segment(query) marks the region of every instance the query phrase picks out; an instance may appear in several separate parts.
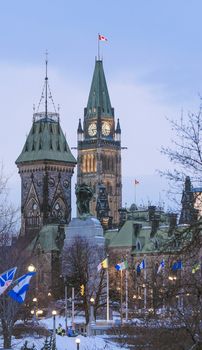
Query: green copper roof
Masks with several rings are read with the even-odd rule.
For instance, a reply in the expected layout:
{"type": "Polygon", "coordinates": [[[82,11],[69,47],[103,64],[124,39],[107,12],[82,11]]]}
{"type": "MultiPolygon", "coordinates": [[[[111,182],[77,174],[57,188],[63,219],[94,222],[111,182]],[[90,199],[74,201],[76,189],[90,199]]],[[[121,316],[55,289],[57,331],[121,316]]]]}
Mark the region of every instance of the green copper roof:
{"type": "Polygon", "coordinates": [[[42,160],[59,161],[72,163],[76,164],[76,161],[70,150],[65,137],[62,131],[59,121],[56,121],[50,118],[43,118],[36,121],[34,119],[33,124],[22,151],[20,155],[17,159],[16,164],[27,162],[30,162],[42,160]]]}
{"type": "Polygon", "coordinates": [[[101,115],[110,117],[109,116],[113,117],[113,109],[111,106],[110,98],[109,95],[107,85],[103,68],[103,64],[101,60],[97,60],[95,64],[95,67],[89,96],[86,110],[85,111],[85,117],[90,117],[94,118],[98,117],[98,110],[99,112],[99,116],[101,115]]]}
{"type": "Polygon", "coordinates": [[[58,251],[60,250],[58,244],[57,245],[58,233],[58,225],[44,225],[37,236],[35,237],[29,246],[29,250],[33,250],[36,246],[36,244],[39,244],[42,249],[45,253],[48,252],[54,251],[58,251]]]}
{"type": "MultiPolygon", "coordinates": [[[[121,228],[116,235],[113,236],[109,243],[109,248],[112,247],[114,248],[131,247],[135,246],[136,240],[136,238],[134,234],[133,223],[135,223],[131,220],[127,220],[121,228]]],[[[108,238],[109,240],[109,235],[108,238]]]]}

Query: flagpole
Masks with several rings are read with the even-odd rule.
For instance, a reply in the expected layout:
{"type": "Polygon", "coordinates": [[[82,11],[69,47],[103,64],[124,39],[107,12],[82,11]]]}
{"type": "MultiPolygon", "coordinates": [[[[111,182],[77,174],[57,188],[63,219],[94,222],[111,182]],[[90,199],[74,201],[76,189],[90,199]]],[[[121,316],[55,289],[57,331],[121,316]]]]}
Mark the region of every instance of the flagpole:
{"type": "Polygon", "coordinates": [[[134,190],[134,204],[136,204],[136,187],[137,185],[135,183],[134,190]]]}
{"type": "Polygon", "coordinates": [[[163,313],[165,310],[165,298],[164,294],[165,280],[165,273],[164,269],[166,268],[163,267],[162,275],[163,281],[162,280],[163,288],[163,313]]]}
{"type": "Polygon", "coordinates": [[[147,292],[146,283],[147,275],[146,271],[147,267],[146,256],[144,256],[144,261],[145,265],[144,272],[144,280],[145,284],[144,291],[144,309],[146,309],[147,305],[147,292]]]}
{"type": "Polygon", "coordinates": [[[100,44],[99,35],[100,35],[98,32],[98,60],[100,60],[100,44]]]}
{"type": "Polygon", "coordinates": [[[109,255],[107,255],[107,322],[109,322],[109,266],[108,259],[109,255]]]}
{"type": "Polygon", "coordinates": [[[128,320],[128,263],[127,254],[126,257],[126,262],[127,266],[126,271],[126,313],[125,315],[126,319],[126,323],[128,320]]]}
{"type": "Polygon", "coordinates": [[[120,297],[121,301],[120,299],[121,303],[121,326],[123,323],[123,312],[122,307],[123,303],[123,299],[122,286],[123,288],[122,283],[122,276],[123,278],[122,273],[122,269],[121,272],[121,284],[120,297]]]}

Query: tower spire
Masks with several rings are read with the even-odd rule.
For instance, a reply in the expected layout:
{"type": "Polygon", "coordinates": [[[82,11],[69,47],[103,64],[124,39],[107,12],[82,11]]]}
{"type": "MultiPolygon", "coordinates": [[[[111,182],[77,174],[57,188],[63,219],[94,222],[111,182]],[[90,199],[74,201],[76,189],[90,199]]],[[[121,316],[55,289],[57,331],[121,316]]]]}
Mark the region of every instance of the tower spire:
{"type": "Polygon", "coordinates": [[[48,77],[47,73],[48,61],[48,53],[47,49],[45,53],[46,57],[45,62],[46,69],[45,84],[45,116],[46,120],[48,116],[48,95],[47,97],[48,93],[48,77]]]}

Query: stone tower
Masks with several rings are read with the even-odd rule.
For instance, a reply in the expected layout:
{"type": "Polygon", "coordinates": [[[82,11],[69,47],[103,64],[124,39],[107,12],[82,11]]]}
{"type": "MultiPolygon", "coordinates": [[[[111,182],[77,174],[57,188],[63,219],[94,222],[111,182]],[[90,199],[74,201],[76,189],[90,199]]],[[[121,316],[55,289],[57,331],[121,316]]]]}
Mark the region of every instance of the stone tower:
{"type": "Polygon", "coordinates": [[[43,271],[43,280],[49,288],[53,288],[53,281],[57,282],[56,273],[58,276],[60,270],[59,263],[60,253],[62,249],[64,237],[64,225],[69,223],[71,219],[71,180],[76,162],[70,150],[60,124],[59,114],[56,112],[52,98],[48,82],[47,69],[47,59],[46,61],[46,75],[41,99],[44,103],[39,103],[38,111],[34,112],[32,126],[21,153],[17,159],[16,162],[21,178],[21,232],[20,239],[27,243],[28,247],[36,254],[37,251],[36,265],[40,264],[43,271]],[[47,102],[51,100],[52,104],[47,102]]]}
{"type": "Polygon", "coordinates": [[[52,224],[68,224],[71,218],[71,180],[76,162],[70,150],[60,124],[59,115],[56,111],[52,112],[48,111],[47,95],[51,96],[49,91],[48,78],[46,73],[44,88],[42,96],[45,100],[45,110],[34,113],[32,126],[22,151],[16,161],[21,178],[21,211],[22,215],[21,230],[22,235],[29,234],[29,231],[38,231],[43,225],[52,224]]]}
{"type": "Polygon", "coordinates": [[[77,182],[79,184],[85,183],[93,188],[94,192],[94,197],[91,203],[90,209],[92,214],[96,216],[96,208],[97,198],[99,191],[99,187],[102,183],[106,187],[109,203],[109,214],[113,219],[113,224],[117,225],[119,217],[118,209],[121,208],[122,196],[121,165],[121,131],[118,119],[115,127],[114,110],[111,105],[103,67],[103,62],[100,60],[96,60],[94,72],[89,95],[87,106],[84,110],[84,118],[83,123],[79,122],[77,133],[78,141],[78,159],[77,182]]]}

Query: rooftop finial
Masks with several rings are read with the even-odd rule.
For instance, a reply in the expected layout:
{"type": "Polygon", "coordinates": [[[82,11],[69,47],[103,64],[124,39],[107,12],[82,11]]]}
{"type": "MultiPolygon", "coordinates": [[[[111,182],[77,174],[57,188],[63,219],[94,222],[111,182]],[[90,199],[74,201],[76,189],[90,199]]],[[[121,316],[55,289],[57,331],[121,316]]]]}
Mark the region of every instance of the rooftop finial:
{"type": "Polygon", "coordinates": [[[34,110],[34,121],[39,120],[37,119],[42,119],[46,121],[50,120],[50,119],[59,121],[59,110],[57,113],[56,110],[51,92],[48,80],[48,52],[46,49],[45,56],[45,80],[43,86],[41,97],[37,107],[36,112],[34,110]],[[53,111],[47,109],[51,108],[49,103],[48,102],[50,101],[52,103],[53,111]],[[40,107],[41,109],[43,106],[43,110],[40,111],[40,107]]]}
{"type": "Polygon", "coordinates": [[[46,69],[45,84],[45,115],[46,119],[48,115],[48,105],[47,107],[48,103],[47,97],[48,89],[48,78],[47,74],[48,58],[48,52],[47,49],[45,53],[46,57],[45,63],[46,65],[46,69]]]}

